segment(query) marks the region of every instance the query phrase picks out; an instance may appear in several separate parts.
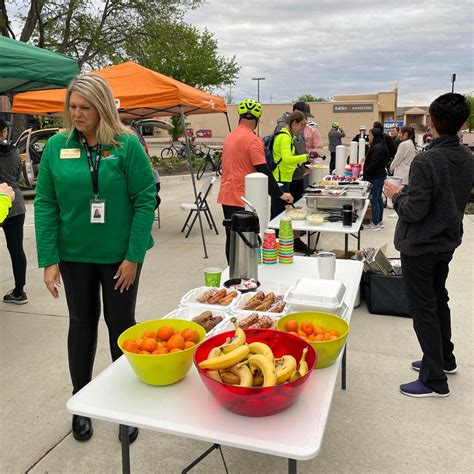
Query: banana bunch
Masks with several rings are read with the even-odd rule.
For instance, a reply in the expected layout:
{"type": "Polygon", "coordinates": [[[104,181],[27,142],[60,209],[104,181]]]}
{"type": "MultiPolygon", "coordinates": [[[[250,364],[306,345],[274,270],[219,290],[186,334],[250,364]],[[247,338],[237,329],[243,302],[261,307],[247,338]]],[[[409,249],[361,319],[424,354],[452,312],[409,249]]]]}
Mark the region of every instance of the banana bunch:
{"type": "Polygon", "coordinates": [[[226,340],[224,344],[211,350],[207,359],[199,363],[200,369],[207,369],[207,375],[216,381],[244,387],[269,387],[297,380],[305,375],[309,369],[305,359],[308,348],[304,348],[300,362],[290,355],[286,355],[276,360],[271,349],[267,344],[260,342],[247,343],[244,330],[238,326],[236,318],[231,318],[235,328],[235,336],[226,340]]]}

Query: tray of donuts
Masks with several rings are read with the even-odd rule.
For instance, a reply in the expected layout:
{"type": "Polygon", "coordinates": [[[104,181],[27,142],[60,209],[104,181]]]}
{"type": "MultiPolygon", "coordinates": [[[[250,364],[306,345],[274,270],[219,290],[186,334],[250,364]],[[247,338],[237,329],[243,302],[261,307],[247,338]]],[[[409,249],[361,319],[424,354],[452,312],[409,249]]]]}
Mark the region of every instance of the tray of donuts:
{"type": "Polygon", "coordinates": [[[242,297],[240,291],[232,289],[210,287],[202,286],[204,287],[195,288],[191,290],[183,296],[180,302],[180,306],[198,306],[207,309],[215,309],[228,310],[234,308],[239,302],[242,297]]]}
{"type": "Polygon", "coordinates": [[[265,291],[263,290],[243,295],[233,308],[233,311],[238,311],[245,314],[255,313],[254,312],[267,314],[273,316],[282,317],[287,311],[287,305],[284,299],[284,291],[280,288],[275,289],[269,289],[265,291]]]}

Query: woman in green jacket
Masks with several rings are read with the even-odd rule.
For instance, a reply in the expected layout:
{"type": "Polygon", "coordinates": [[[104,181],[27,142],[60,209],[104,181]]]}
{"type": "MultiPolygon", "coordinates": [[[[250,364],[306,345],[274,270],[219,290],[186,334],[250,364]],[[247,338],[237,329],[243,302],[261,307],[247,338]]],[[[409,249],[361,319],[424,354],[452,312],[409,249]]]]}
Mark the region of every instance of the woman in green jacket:
{"type": "MultiPolygon", "coordinates": [[[[154,244],[151,235],[156,199],[156,191],[147,155],[136,137],[125,129],[120,121],[111,90],[105,80],[94,74],[83,74],[73,80],[67,91],[64,109],[64,124],[67,132],[57,134],[48,141],[43,154],[36,190],[35,209],[35,225],[39,267],[44,267],[44,282],[55,299],[59,297],[60,275],[63,279],[69,312],[68,353],[73,392],[77,392],[91,380],[102,297],[105,321],[108,327],[110,348],[113,361],[122,355],[116,341],[121,332],[135,324],[135,308],[140,270],[147,250],[154,244]]],[[[92,426],[90,418],[74,415],[72,426],[74,438],[86,442],[92,435],[92,426]]],[[[132,443],[138,434],[137,428],[129,428],[129,438],[132,443]]]]}
{"type": "MultiPolygon", "coordinates": [[[[273,153],[274,161],[277,165],[273,173],[283,192],[290,192],[289,189],[294,172],[299,164],[307,161],[307,154],[295,155],[294,139],[304,128],[306,119],[305,115],[300,111],[296,110],[289,114],[286,126],[282,127],[275,137],[273,147],[273,153]]],[[[285,210],[285,202],[280,199],[272,199],[271,206],[271,217],[272,219],[285,210]]]]}

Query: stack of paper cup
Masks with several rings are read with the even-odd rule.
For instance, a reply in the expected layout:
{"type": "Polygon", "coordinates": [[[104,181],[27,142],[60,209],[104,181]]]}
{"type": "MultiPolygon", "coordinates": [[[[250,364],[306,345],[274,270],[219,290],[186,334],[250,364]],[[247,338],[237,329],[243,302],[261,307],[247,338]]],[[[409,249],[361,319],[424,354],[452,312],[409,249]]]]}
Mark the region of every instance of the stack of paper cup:
{"type": "Polygon", "coordinates": [[[263,243],[262,248],[262,258],[263,264],[277,264],[277,244],[276,239],[275,230],[271,229],[267,229],[264,233],[263,243]]]}
{"type": "Polygon", "coordinates": [[[262,264],[262,247],[258,246],[256,250],[256,256],[257,264],[262,264]]]}
{"type": "Polygon", "coordinates": [[[289,264],[293,263],[294,251],[294,241],[292,225],[291,218],[285,216],[280,219],[278,248],[279,260],[279,264],[289,264]]]}

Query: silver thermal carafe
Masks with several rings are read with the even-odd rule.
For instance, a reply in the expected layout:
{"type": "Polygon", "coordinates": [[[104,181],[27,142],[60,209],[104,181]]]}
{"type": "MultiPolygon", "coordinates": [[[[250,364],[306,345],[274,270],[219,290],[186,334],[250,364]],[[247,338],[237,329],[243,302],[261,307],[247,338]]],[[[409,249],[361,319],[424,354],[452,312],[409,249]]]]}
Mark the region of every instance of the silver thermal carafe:
{"type": "Polygon", "coordinates": [[[230,222],[226,225],[230,225],[230,278],[254,278],[258,280],[257,249],[261,246],[259,219],[256,213],[243,210],[235,212],[232,216],[230,222]]]}

